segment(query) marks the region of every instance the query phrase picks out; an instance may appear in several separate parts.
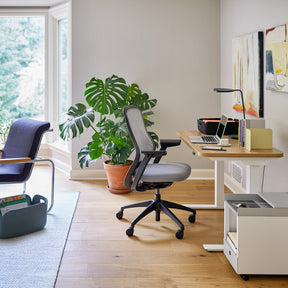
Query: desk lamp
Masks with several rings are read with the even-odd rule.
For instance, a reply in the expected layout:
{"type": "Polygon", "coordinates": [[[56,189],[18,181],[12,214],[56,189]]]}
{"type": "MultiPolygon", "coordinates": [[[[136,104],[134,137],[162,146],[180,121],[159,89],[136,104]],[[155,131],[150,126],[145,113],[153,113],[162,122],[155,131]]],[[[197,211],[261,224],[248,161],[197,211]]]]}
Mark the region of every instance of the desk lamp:
{"type": "Polygon", "coordinates": [[[241,95],[241,99],[243,110],[243,119],[246,119],[245,114],[245,109],[244,104],[243,93],[241,89],[237,89],[223,88],[214,88],[214,91],[220,93],[228,93],[232,92],[239,91],[241,95]]]}

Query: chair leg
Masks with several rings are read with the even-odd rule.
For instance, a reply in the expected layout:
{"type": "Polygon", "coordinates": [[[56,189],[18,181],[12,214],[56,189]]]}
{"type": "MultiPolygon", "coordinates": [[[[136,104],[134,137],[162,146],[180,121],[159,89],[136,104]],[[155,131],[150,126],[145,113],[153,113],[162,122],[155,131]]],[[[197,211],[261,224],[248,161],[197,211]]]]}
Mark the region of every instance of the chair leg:
{"type": "Polygon", "coordinates": [[[39,157],[33,160],[29,161],[29,163],[45,162],[49,162],[51,169],[51,202],[49,208],[47,210],[48,213],[52,208],[54,204],[54,191],[55,173],[55,167],[54,162],[50,159],[43,159],[39,157]]]}
{"type": "Polygon", "coordinates": [[[155,195],[155,199],[153,200],[143,201],[135,203],[122,206],[120,210],[116,215],[117,219],[122,219],[124,209],[138,207],[146,207],[146,209],[139,214],[131,223],[131,225],[126,231],[127,236],[132,236],[134,232],[134,226],[142,219],[147,215],[153,211],[155,211],[156,217],[156,221],[160,221],[160,212],[162,211],[174,221],[180,228],[176,233],[176,239],[182,239],[184,234],[184,225],[177,217],[169,208],[174,209],[178,209],[188,211],[192,213],[189,217],[189,221],[193,223],[195,222],[196,210],[186,206],[164,200],[161,200],[161,195],[160,197],[159,189],[157,189],[155,195]]]}
{"type": "Polygon", "coordinates": [[[23,194],[27,193],[26,192],[26,182],[24,182],[23,185],[23,194]]]}
{"type": "Polygon", "coordinates": [[[142,219],[147,215],[153,211],[156,210],[156,205],[157,205],[156,201],[153,200],[151,204],[135,218],[131,223],[131,227],[133,227],[142,219]]]}
{"type": "Polygon", "coordinates": [[[131,204],[130,204],[123,206],[120,208],[122,212],[125,209],[129,208],[142,207],[147,207],[155,200],[148,200],[146,201],[142,201],[131,204]]]}
{"type": "Polygon", "coordinates": [[[155,221],[160,221],[160,216],[161,208],[159,204],[160,203],[158,203],[155,208],[155,221]]]}
{"type": "Polygon", "coordinates": [[[182,231],[184,230],[184,226],[183,224],[177,217],[169,208],[165,206],[163,202],[161,203],[160,204],[161,210],[168,216],[179,226],[182,231]]]}
{"type": "Polygon", "coordinates": [[[188,211],[194,213],[194,215],[196,214],[196,210],[192,208],[179,204],[172,202],[164,200],[162,200],[162,203],[167,207],[173,209],[178,209],[188,211]]]}

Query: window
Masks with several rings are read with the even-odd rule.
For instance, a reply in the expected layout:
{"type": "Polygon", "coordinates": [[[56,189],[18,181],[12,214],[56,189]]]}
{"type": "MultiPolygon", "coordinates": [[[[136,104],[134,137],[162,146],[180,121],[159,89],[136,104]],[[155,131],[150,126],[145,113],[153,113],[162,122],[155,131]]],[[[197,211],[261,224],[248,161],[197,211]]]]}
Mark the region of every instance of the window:
{"type": "Polygon", "coordinates": [[[45,16],[0,16],[0,119],[3,121],[13,121],[19,118],[27,117],[44,120],[45,80],[45,16]]]}
{"type": "Polygon", "coordinates": [[[62,148],[67,149],[66,143],[60,141],[58,126],[65,120],[63,116],[68,107],[69,102],[69,55],[68,51],[69,7],[68,3],[49,9],[39,9],[33,8],[13,9],[6,8],[0,9],[0,121],[11,122],[19,118],[27,117],[36,119],[49,121],[53,129],[53,133],[49,133],[46,140],[51,143],[56,141],[62,143],[62,148]]]}

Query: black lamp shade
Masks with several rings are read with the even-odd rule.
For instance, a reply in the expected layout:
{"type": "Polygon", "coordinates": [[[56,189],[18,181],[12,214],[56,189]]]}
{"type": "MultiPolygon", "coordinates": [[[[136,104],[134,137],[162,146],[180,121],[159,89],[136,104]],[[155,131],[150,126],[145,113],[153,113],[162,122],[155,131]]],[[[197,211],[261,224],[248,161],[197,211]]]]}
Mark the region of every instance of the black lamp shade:
{"type": "Polygon", "coordinates": [[[214,88],[214,91],[220,93],[228,93],[237,91],[240,92],[241,96],[241,100],[243,109],[243,119],[246,119],[245,114],[245,108],[244,104],[243,93],[241,89],[237,89],[225,88],[214,88]]]}

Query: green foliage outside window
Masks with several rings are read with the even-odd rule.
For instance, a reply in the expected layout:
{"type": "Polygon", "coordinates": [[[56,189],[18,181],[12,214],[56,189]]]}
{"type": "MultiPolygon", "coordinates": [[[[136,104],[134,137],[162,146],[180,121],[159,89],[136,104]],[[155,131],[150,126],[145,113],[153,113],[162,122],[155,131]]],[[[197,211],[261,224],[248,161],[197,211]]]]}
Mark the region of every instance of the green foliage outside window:
{"type": "Polygon", "coordinates": [[[1,121],[9,121],[24,117],[43,118],[44,112],[44,93],[45,85],[44,81],[45,65],[45,18],[40,16],[26,17],[18,17],[11,16],[7,17],[0,17],[0,117],[1,121]]]}

